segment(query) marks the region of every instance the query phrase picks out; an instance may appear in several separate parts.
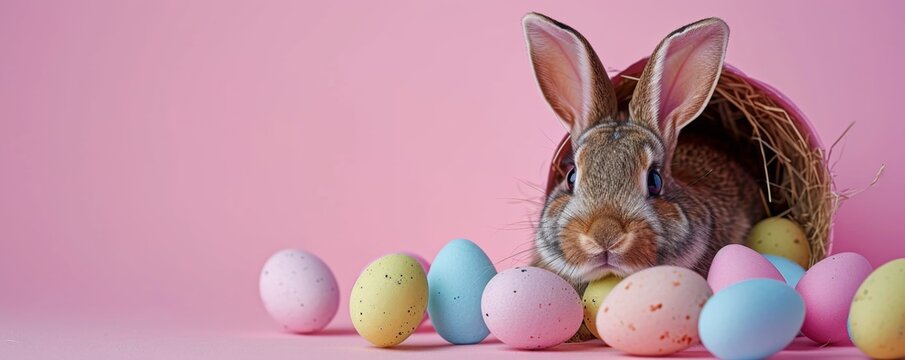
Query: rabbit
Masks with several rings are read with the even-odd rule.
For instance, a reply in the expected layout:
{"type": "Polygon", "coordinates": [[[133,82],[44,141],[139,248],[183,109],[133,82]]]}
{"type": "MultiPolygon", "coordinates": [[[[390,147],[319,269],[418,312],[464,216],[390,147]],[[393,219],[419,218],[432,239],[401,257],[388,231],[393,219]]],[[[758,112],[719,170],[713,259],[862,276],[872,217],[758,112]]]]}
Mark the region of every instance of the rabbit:
{"type": "Polygon", "coordinates": [[[542,94],[570,135],[572,150],[569,174],[547,194],[535,235],[533,265],[553,271],[581,290],[589,282],[611,274],[622,277],[655,265],[674,265],[689,268],[705,276],[716,252],[726,244],[742,242],[753,224],[765,216],[760,196],[760,185],[750,170],[733,153],[734,145],[712,134],[680,132],[703,112],[715,90],[723,65],[729,32],[727,24],[719,18],[704,19],[674,30],[659,43],[646,65],[626,109],[619,110],[613,85],[598,57],[586,39],[574,29],[542,14],[529,13],[522,20],[533,70],[542,94]]]}

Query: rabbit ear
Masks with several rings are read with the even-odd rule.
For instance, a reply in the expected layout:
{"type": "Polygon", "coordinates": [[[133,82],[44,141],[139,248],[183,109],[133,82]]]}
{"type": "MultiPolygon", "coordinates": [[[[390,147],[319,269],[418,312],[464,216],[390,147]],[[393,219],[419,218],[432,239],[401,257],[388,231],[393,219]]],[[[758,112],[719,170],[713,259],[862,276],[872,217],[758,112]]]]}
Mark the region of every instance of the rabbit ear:
{"type": "Polygon", "coordinates": [[[583,131],[602,119],[613,117],[617,108],[613,86],[596,54],[583,36],[570,27],[538,13],[529,13],[523,19],[523,23],[529,51],[536,78],[546,99],[560,119],[575,138],[583,131]]]}
{"type": "Polygon", "coordinates": [[[715,88],[722,69],[729,32],[728,26],[723,20],[716,18],[709,18],[682,27],[668,35],[657,47],[646,65],[629,106],[630,116],[633,120],[647,123],[657,130],[670,148],[674,146],[679,130],[696,118],[705,108],[715,88]]]}

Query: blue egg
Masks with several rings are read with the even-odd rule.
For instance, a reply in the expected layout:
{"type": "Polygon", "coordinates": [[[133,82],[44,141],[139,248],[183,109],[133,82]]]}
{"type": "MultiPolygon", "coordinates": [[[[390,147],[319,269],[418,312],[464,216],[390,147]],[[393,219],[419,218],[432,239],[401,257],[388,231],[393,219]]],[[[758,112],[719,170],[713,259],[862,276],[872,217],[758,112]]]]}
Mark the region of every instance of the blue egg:
{"type": "Polygon", "coordinates": [[[762,359],[782,350],[792,342],[801,329],[805,314],[805,305],[800,295],[791,287],[779,281],[768,279],[753,279],[734,284],[722,290],[709,299],[703,308],[699,320],[699,335],[704,346],[715,356],[721,359],[762,359]]]}
{"type": "Polygon", "coordinates": [[[433,325],[440,336],[452,344],[474,344],[480,342],[490,334],[481,314],[481,300],[485,285],[498,273],[486,254],[473,242],[463,239],[457,239],[451,241],[441,249],[434,259],[427,277],[430,291],[427,309],[433,325]]]}
{"type": "Polygon", "coordinates": [[[797,263],[784,257],[773,255],[764,255],[779,271],[788,285],[794,288],[805,273],[805,270],[797,263]]]}

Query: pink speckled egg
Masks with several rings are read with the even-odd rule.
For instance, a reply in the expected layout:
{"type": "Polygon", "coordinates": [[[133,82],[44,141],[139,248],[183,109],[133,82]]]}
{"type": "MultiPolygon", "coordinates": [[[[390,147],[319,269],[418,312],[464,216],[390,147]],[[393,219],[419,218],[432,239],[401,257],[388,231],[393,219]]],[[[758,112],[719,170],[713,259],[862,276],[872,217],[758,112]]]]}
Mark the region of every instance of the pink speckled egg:
{"type": "Polygon", "coordinates": [[[546,270],[534,267],[515,267],[501,272],[491,279],[486,286],[482,295],[481,307],[485,323],[492,334],[507,345],[522,349],[543,349],[563,343],[575,334],[581,325],[583,318],[582,302],[574,288],[559,276],[546,270]]]}
{"type": "Polygon", "coordinates": [[[337,312],[339,304],[339,294],[337,282],[329,267],[318,257],[302,250],[289,249],[278,252],[268,259],[261,272],[259,286],[260,295],[267,312],[286,330],[299,333],[312,333],[321,330],[330,322],[337,312]]]}
{"type": "Polygon", "coordinates": [[[833,255],[826,258],[817,263],[809,269],[797,284],[796,289],[802,297],[805,303],[806,310],[804,323],[801,332],[809,338],[821,344],[836,343],[851,344],[847,327],[847,322],[853,298],[862,282],[869,276],[873,269],[868,260],[860,254],[847,252],[833,255]]]}
{"type": "Polygon", "coordinates": [[[714,293],[718,292],[722,289],[740,281],[758,278],[766,278],[785,282],[783,276],[771,262],[759,253],[743,245],[731,244],[720,249],[713,259],[708,275],[707,280],[714,293]]]}
{"type": "Polygon", "coordinates": [[[633,355],[654,356],[668,355],[683,350],[699,341],[698,328],[698,319],[702,308],[712,293],[705,279],[698,274],[685,268],[673,266],[657,266],[640,271],[624,279],[606,297],[597,314],[597,328],[602,340],[614,348],[633,355]]]}

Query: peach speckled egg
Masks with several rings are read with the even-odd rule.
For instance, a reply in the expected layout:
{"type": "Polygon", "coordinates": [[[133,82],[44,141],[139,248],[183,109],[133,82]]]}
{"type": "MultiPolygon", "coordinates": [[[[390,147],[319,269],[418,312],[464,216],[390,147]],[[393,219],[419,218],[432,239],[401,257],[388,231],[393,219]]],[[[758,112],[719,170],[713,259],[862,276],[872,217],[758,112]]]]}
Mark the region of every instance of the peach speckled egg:
{"type": "Polygon", "coordinates": [[[735,244],[731,244],[723,247],[715,256],[708,273],[707,281],[714,292],[718,292],[724,288],[741,281],[758,278],[766,278],[775,280],[785,282],[784,278],[777,268],[766,258],[759,253],[745,246],[735,244]]]}
{"type": "Polygon", "coordinates": [[[597,315],[597,329],[602,339],[612,347],[633,355],[656,356],[668,355],[683,350],[699,341],[698,330],[698,319],[702,308],[712,293],[705,279],[698,274],[685,268],[673,266],[658,266],[640,271],[624,279],[606,297],[597,315]]]}
{"type": "Polygon", "coordinates": [[[522,349],[543,349],[563,343],[576,333],[580,327],[583,317],[581,300],[572,286],[556,274],[536,267],[517,267],[498,273],[486,286],[482,296],[481,307],[485,323],[492,334],[507,345],[522,349]]]}
{"type": "Polygon", "coordinates": [[[339,304],[339,293],[336,279],[327,265],[315,255],[301,250],[287,249],[278,252],[269,258],[265,264],[260,275],[259,288],[261,299],[268,313],[286,330],[301,333],[312,333],[320,330],[326,326],[336,314],[339,304]]]}

